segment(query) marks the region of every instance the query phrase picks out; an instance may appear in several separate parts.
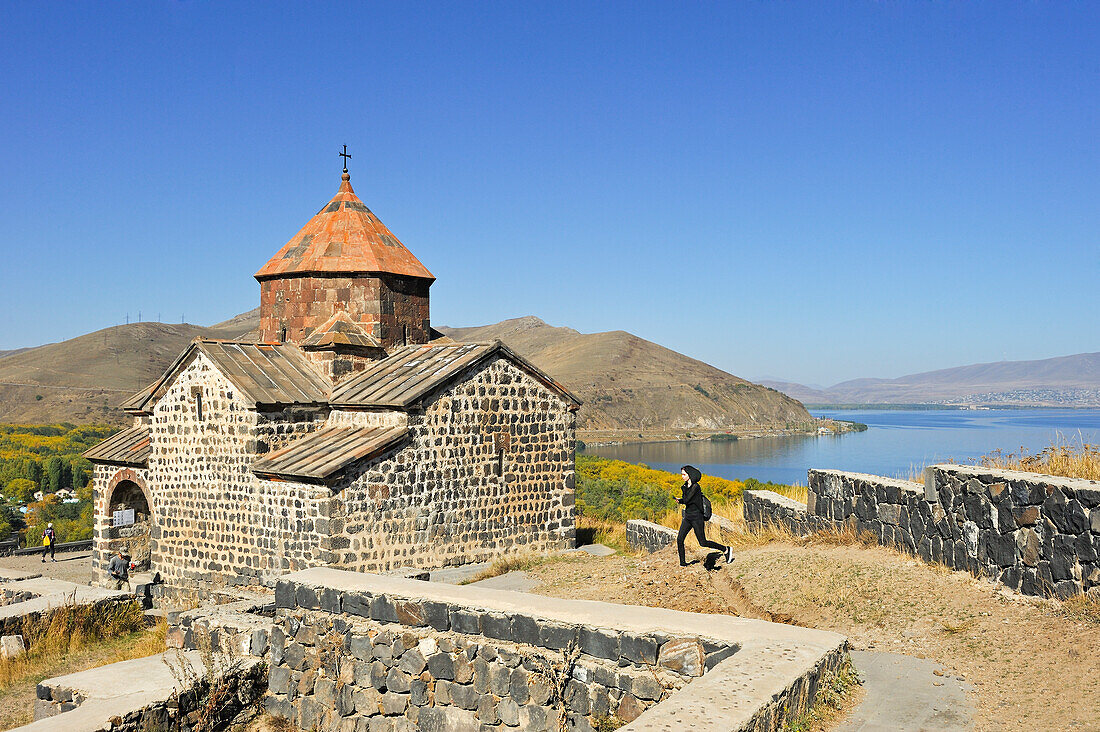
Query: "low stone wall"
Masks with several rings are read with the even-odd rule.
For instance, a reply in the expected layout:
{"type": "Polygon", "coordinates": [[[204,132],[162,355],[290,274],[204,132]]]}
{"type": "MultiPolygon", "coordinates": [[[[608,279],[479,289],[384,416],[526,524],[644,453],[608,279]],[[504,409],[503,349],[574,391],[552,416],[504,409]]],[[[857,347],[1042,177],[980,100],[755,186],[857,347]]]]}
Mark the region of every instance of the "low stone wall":
{"type": "Polygon", "coordinates": [[[9,587],[0,587],[0,606],[5,606],[23,602],[40,597],[39,593],[17,588],[9,587]]]}
{"type": "MultiPolygon", "coordinates": [[[[54,550],[58,553],[91,551],[93,543],[92,539],[59,543],[55,545],[54,550]]],[[[31,547],[17,548],[13,548],[10,553],[16,555],[35,555],[42,554],[44,547],[40,545],[31,547]]]]}
{"type": "Polygon", "coordinates": [[[273,601],[240,600],[235,602],[211,606],[206,606],[182,612],[169,612],[167,617],[168,627],[166,642],[169,648],[219,653],[230,658],[265,658],[268,651],[274,608],[273,601]]]}
{"type": "Polygon", "coordinates": [[[723,729],[773,729],[806,707],[822,672],[843,660],[845,641],[832,634],[753,621],[531,596],[472,587],[458,587],[315,568],[286,576],[276,587],[276,622],[271,638],[269,694],[264,705],[271,714],[291,720],[300,729],[470,730],[476,732],[517,728],[528,730],[599,729],[616,717],[633,729],[664,729],[670,712],[678,719],[720,724],[723,729]],[[745,643],[751,645],[750,663],[736,683],[729,682],[745,643]],[[797,673],[752,668],[752,661],[789,666],[797,673]],[[756,626],[771,626],[784,640],[777,646],[766,643],[768,634],[756,626]],[[718,685],[707,684],[705,673],[723,677],[718,685]]]}
{"type": "Polygon", "coordinates": [[[804,535],[810,532],[824,527],[827,523],[819,517],[809,514],[805,504],[772,491],[764,490],[743,491],[742,497],[744,518],[747,524],[758,527],[773,524],[785,527],[793,533],[799,535],[804,535]]]}
{"type": "Polygon", "coordinates": [[[771,521],[785,524],[798,533],[846,525],[875,534],[881,542],[953,568],[991,577],[1024,594],[1067,597],[1084,592],[1100,595],[1100,482],[956,465],[938,465],[927,469],[924,484],[840,471],[810,470],[807,506],[796,503],[770,492],[746,492],[745,518],[751,525],[771,521]]]}
{"type": "Polygon", "coordinates": [[[628,520],[625,529],[626,540],[632,547],[643,549],[651,553],[675,543],[677,534],[676,530],[643,520],[628,520]]]}

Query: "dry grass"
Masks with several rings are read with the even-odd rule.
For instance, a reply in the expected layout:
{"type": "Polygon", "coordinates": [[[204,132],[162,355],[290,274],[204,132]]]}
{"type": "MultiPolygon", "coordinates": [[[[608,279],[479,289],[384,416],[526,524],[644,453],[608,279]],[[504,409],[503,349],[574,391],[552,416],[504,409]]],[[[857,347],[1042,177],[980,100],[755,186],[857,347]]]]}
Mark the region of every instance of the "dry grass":
{"type": "Polygon", "coordinates": [[[1046,447],[1037,454],[1031,455],[1022,447],[1018,453],[1007,453],[996,451],[980,459],[979,463],[986,467],[1014,470],[1073,478],[1100,480],[1100,446],[1083,443],[1064,442],[1046,447]]]}
{"type": "MultiPolygon", "coordinates": [[[[10,729],[33,721],[33,710],[37,684],[44,679],[73,673],[114,663],[149,656],[165,650],[166,623],[161,619],[154,627],[127,632],[123,631],[128,624],[108,623],[99,636],[80,632],[79,637],[68,641],[59,637],[59,631],[66,623],[59,619],[55,622],[40,621],[39,637],[46,640],[30,650],[27,656],[11,661],[0,661],[0,729],[10,729]]],[[[74,623],[70,627],[79,627],[74,623]]]]}
{"type": "Polygon", "coordinates": [[[627,543],[625,533],[625,524],[609,520],[596,519],[578,513],[576,520],[576,527],[579,535],[586,534],[590,536],[585,541],[598,544],[603,544],[623,554],[632,554],[636,551],[627,543]]]}
{"type": "MultiPolygon", "coordinates": [[[[0,660],[0,689],[5,689],[39,672],[45,661],[76,653],[105,640],[133,634],[145,627],[143,611],[135,601],[105,603],[97,605],[65,605],[43,616],[28,616],[23,619],[20,630],[28,649],[27,653],[18,658],[0,660]]],[[[161,636],[161,650],[164,641],[161,636]]]]}
{"type": "Polygon", "coordinates": [[[855,527],[854,523],[848,522],[836,527],[832,527],[811,533],[806,539],[806,543],[810,545],[837,546],[862,546],[866,547],[879,546],[878,537],[872,532],[866,530],[860,531],[855,527]]]}
{"type": "Polygon", "coordinates": [[[1058,614],[1069,619],[1100,625],[1100,601],[1087,595],[1076,595],[1058,604],[1058,614]]]}
{"type": "Polygon", "coordinates": [[[495,560],[491,565],[472,577],[459,583],[463,585],[469,584],[515,571],[525,571],[540,566],[557,562],[568,561],[574,558],[567,554],[554,554],[548,555],[528,553],[524,554],[508,555],[495,560]]]}

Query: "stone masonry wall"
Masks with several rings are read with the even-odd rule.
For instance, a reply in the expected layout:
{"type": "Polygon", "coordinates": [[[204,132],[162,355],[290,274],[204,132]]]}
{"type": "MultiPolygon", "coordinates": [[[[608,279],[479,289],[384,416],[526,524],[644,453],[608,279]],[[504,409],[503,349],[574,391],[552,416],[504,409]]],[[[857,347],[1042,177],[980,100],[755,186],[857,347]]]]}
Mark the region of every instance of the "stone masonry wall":
{"type": "Polygon", "coordinates": [[[259,479],[249,469],[257,454],[279,448],[323,424],[309,416],[296,422],[282,412],[267,416],[251,410],[234,388],[202,353],[197,353],[156,404],[151,422],[152,448],[146,477],[155,501],[151,548],[153,571],[159,571],[166,582],[202,590],[224,585],[259,585],[286,571],[325,563],[320,542],[322,514],[330,494],[327,488],[259,479]],[[193,389],[202,390],[202,420],[198,417],[193,389]]]}
{"type": "MultiPolygon", "coordinates": [[[[328,523],[331,534],[331,565],[359,571],[383,571],[398,566],[436,567],[482,561],[515,551],[543,552],[572,547],[575,536],[574,491],[575,414],[564,400],[504,359],[499,359],[430,398],[421,414],[409,415],[410,441],[364,466],[334,486],[328,523]]],[[[348,421],[351,413],[335,413],[333,419],[348,421]]],[[[384,414],[370,413],[372,420],[389,420],[384,414]]]]}
{"type": "Polygon", "coordinates": [[[785,523],[799,533],[850,524],[859,530],[873,532],[882,544],[899,547],[925,559],[993,578],[1025,594],[1069,596],[1085,592],[1100,596],[1100,482],[966,466],[940,465],[926,469],[925,485],[860,474],[818,470],[810,470],[808,501],[802,516],[774,494],[745,495],[745,519],[753,524],[769,520],[785,523]]]}
{"type": "Polygon", "coordinates": [[[386,348],[405,344],[407,328],[407,343],[426,343],[430,337],[428,281],[392,275],[378,276],[296,277],[269,279],[261,282],[261,339],[268,342],[279,342],[285,327],[287,341],[299,343],[340,309],[346,311],[351,320],[361,325],[365,331],[379,339],[386,348]]]}
{"type": "Polygon", "coordinates": [[[737,647],[698,638],[673,637],[657,632],[638,634],[542,619],[532,612],[503,613],[460,604],[369,592],[346,592],[281,580],[276,589],[277,617],[271,640],[268,713],[291,720],[300,729],[470,730],[477,732],[515,728],[534,731],[563,729],[593,730],[614,715],[626,723],[737,651],[737,647]]]}

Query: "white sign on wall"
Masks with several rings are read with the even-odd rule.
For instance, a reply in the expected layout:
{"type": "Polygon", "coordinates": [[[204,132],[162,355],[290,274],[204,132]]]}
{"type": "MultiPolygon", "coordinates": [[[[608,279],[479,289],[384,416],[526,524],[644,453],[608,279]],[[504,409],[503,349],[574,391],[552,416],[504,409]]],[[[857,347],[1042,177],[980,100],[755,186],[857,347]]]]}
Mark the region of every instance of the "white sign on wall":
{"type": "Polygon", "coordinates": [[[113,512],[113,526],[116,527],[132,525],[135,523],[135,513],[134,509],[127,509],[113,512]]]}

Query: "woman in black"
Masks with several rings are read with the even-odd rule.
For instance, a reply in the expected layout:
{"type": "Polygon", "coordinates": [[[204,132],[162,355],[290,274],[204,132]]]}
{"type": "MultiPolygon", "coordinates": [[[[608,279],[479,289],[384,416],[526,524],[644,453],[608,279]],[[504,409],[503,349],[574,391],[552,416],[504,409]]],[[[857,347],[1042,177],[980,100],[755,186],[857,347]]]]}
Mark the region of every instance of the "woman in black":
{"type": "Polygon", "coordinates": [[[681,474],[685,482],[682,487],[682,497],[676,500],[684,505],[683,516],[677,537],[677,545],[679,556],[680,566],[686,566],[684,541],[689,532],[693,530],[699,543],[703,547],[719,550],[724,552],[727,563],[732,562],[733,558],[732,548],[708,540],[705,535],[705,521],[703,509],[703,498],[699,482],[702,476],[699,470],[692,466],[688,465],[682,467],[681,474]]]}

